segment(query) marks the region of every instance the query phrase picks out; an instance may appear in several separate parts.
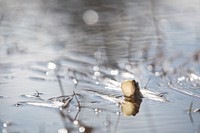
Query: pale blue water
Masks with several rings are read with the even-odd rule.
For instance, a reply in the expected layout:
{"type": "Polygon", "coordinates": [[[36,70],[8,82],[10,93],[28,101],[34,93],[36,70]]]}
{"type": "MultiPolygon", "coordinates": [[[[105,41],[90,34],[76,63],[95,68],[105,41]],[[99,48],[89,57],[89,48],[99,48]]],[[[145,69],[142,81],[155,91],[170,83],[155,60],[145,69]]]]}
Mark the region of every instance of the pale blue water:
{"type": "Polygon", "coordinates": [[[186,133],[191,132],[200,132],[200,114],[194,110],[200,108],[200,70],[199,62],[200,58],[199,32],[200,34],[199,1],[195,0],[188,2],[184,0],[180,1],[129,1],[123,2],[109,1],[56,1],[46,0],[28,1],[0,0],[0,126],[1,132],[6,133],[14,132],[27,133],[59,132],[60,129],[66,128],[69,132],[78,132],[85,128],[87,132],[109,132],[113,133],[140,132],[148,133],[163,132],[182,132],[186,133]],[[116,103],[110,102],[88,91],[91,90],[108,95],[123,95],[120,91],[107,89],[107,87],[114,89],[118,88],[123,80],[130,79],[134,79],[139,82],[140,86],[143,88],[151,77],[151,79],[146,89],[159,93],[165,93],[168,102],[161,102],[144,98],[140,104],[139,113],[135,116],[125,117],[116,103]],[[78,104],[74,98],[70,103],[70,106],[63,111],[66,116],[61,115],[58,108],[51,108],[40,106],[33,106],[25,104],[28,102],[42,102],[33,93],[39,92],[42,99],[48,101],[49,98],[61,96],[63,90],[65,95],[72,95],[74,91],[81,96],[77,96],[81,106],[80,112],[76,109],[78,104]],[[93,25],[86,24],[83,19],[83,13],[88,10],[94,10],[98,15],[98,22],[93,25]],[[59,75],[63,88],[62,92],[59,86],[57,75],[59,75]],[[77,125],[72,122],[76,118],[80,124],[77,125]],[[188,112],[191,103],[193,103],[191,113],[188,112]],[[16,103],[23,103],[17,107],[16,103]]]}

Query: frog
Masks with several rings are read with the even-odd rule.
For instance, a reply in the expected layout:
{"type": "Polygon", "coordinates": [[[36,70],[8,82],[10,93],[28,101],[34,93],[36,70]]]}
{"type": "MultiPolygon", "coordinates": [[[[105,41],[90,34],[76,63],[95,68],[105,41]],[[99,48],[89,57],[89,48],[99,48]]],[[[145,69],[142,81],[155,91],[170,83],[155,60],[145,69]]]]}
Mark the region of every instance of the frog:
{"type": "Polygon", "coordinates": [[[121,86],[122,92],[124,96],[124,100],[121,105],[121,109],[124,115],[127,116],[131,116],[131,115],[135,116],[139,111],[140,105],[142,101],[142,99],[143,97],[141,92],[140,91],[139,83],[137,81],[133,80],[126,80],[122,82],[121,86]]]}

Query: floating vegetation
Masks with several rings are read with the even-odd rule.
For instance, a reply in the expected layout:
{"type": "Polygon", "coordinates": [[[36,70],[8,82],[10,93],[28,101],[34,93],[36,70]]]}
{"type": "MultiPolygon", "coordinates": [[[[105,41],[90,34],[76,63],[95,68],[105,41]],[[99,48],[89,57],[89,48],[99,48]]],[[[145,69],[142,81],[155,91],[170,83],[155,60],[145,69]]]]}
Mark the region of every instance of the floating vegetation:
{"type": "MultiPolygon", "coordinates": [[[[168,101],[163,97],[164,93],[157,94],[148,90],[139,88],[139,84],[134,80],[129,80],[122,82],[121,88],[124,95],[125,96],[119,95],[120,96],[115,95],[111,95],[108,93],[102,93],[97,91],[89,90],[85,90],[84,94],[89,92],[91,95],[95,95],[98,96],[102,98],[101,102],[106,102],[108,101],[112,103],[119,103],[121,106],[121,110],[125,116],[135,115],[134,116],[139,112],[140,105],[143,97],[158,101],[163,101],[161,102],[168,101]]],[[[37,91],[32,95],[21,95],[28,98],[33,98],[41,100],[42,101],[30,101],[18,102],[15,106],[20,106],[25,104],[30,105],[45,107],[53,108],[57,108],[61,110],[68,108],[72,100],[75,99],[77,102],[77,109],[80,110],[82,106],[79,101],[80,100],[76,97],[83,95],[81,94],[76,94],[75,92],[71,95],[69,95],[65,96],[64,93],[61,80],[60,81],[58,76],[58,81],[60,89],[63,95],[56,97],[49,98],[48,100],[43,99],[39,96],[42,94],[37,91]]],[[[97,110],[99,109],[94,109],[97,110]]],[[[94,111],[97,112],[99,111],[94,111]]]]}
{"type": "Polygon", "coordinates": [[[31,98],[40,98],[41,95],[43,95],[43,93],[41,93],[36,90],[37,91],[33,94],[27,94],[21,95],[22,97],[31,98]]]}
{"type": "Polygon", "coordinates": [[[200,114],[200,108],[197,108],[196,110],[195,108],[193,112],[199,112],[200,114]]]}
{"type": "Polygon", "coordinates": [[[170,81],[168,84],[168,85],[170,88],[178,92],[191,96],[198,98],[200,98],[200,94],[197,94],[192,92],[188,90],[182,89],[182,87],[178,87],[174,86],[173,85],[170,81]]]}
{"type": "Polygon", "coordinates": [[[39,102],[37,101],[27,101],[19,102],[15,105],[31,105],[44,107],[57,108],[61,109],[61,110],[66,108],[72,99],[73,99],[74,95],[64,96],[54,97],[50,98],[47,100],[40,98],[34,95],[21,95],[26,97],[29,98],[35,98],[35,99],[39,98],[40,101],[39,102]]]}

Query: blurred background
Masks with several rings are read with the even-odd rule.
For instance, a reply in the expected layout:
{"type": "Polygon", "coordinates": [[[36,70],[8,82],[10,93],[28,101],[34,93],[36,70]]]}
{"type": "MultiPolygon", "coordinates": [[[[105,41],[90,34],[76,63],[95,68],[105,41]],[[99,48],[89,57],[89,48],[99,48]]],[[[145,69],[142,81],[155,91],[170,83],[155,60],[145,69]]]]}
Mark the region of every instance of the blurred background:
{"type": "Polygon", "coordinates": [[[53,1],[49,0],[23,1],[1,1],[0,7],[1,20],[1,55],[12,54],[23,52],[30,53],[36,52],[38,54],[52,54],[47,52],[51,46],[56,46],[56,50],[55,55],[65,55],[68,51],[93,56],[95,52],[100,52],[102,56],[102,61],[112,62],[117,61],[124,61],[129,58],[139,58],[134,56],[134,53],[140,52],[140,55],[145,54],[140,50],[150,46],[154,50],[160,47],[166,47],[172,50],[181,47],[187,47],[188,51],[195,50],[199,39],[199,24],[200,18],[198,17],[200,8],[199,7],[200,3],[196,0],[189,2],[176,0],[166,2],[158,0],[144,1],[108,1],[100,0],[96,1],[88,0],[83,1],[75,0],[59,0],[53,1]],[[65,48],[65,53],[58,51],[62,51],[65,48]],[[14,48],[18,46],[18,51],[14,48]],[[45,47],[44,49],[37,49],[42,47],[45,47]]]}

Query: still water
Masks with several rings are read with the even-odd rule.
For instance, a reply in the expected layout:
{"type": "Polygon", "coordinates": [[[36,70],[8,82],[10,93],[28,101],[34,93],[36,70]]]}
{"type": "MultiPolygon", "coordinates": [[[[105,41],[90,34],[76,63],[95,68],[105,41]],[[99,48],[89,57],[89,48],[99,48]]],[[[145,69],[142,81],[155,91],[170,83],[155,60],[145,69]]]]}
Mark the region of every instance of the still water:
{"type": "Polygon", "coordinates": [[[176,132],[188,133],[189,132],[200,133],[200,126],[200,40],[200,2],[197,0],[192,0],[189,2],[185,0],[179,0],[161,1],[157,0],[145,1],[112,1],[98,0],[99,1],[87,0],[83,1],[79,0],[37,0],[33,1],[17,0],[0,0],[0,128],[2,133],[10,133],[14,132],[25,133],[50,133],[85,132],[98,133],[102,132],[115,133],[139,132],[150,133],[163,132],[161,133],[176,132]],[[125,101],[119,85],[125,80],[131,80],[135,79],[139,84],[144,97],[141,101],[133,103],[127,103],[129,106],[136,105],[138,112],[130,116],[125,116],[121,106],[125,101]]]}

